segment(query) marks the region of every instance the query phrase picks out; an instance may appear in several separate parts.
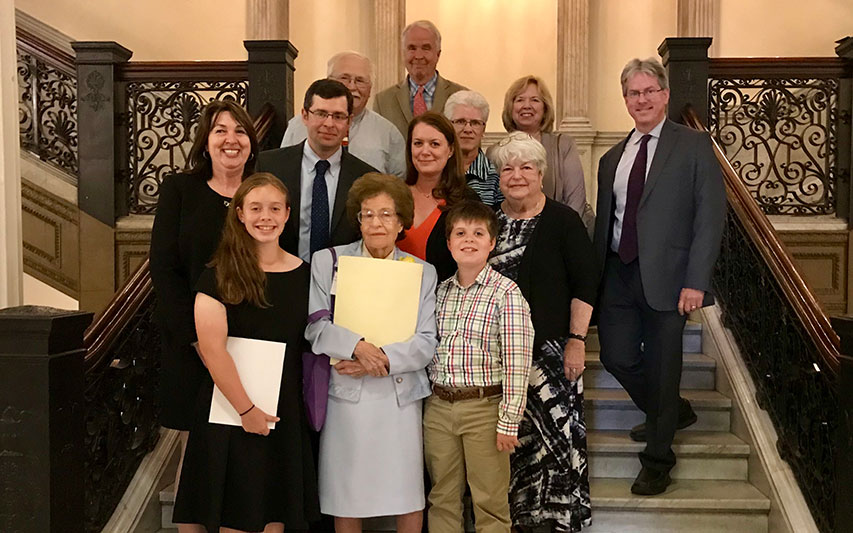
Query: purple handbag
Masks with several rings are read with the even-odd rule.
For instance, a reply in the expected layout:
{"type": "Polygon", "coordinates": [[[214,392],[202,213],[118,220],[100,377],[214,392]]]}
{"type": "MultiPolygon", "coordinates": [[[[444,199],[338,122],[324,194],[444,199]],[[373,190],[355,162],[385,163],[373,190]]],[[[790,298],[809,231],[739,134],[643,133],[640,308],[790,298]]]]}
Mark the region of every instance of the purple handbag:
{"type": "MultiPolygon", "coordinates": [[[[316,431],[320,431],[325,423],[328,401],[328,394],[331,372],[330,358],[324,354],[316,354],[312,352],[303,352],[302,356],[303,390],[303,397],[309,424],[316,431]]],[[[330,302],[330,309],[317,311],[308,318],[309,324],[327,315],[331,320],[336,296],[331,295],[330,302]]],[[[334,248],[330,248],[333,261],[332,275],[333,279],[337,269],[337,255],[334,248]]]]}

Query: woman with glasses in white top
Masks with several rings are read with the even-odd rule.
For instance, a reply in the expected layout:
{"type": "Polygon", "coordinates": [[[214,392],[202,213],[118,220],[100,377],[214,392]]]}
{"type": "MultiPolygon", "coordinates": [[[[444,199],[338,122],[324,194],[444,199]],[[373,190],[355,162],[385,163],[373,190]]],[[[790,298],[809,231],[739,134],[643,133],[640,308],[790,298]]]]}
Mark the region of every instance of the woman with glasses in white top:
{"type": "Polygon", "coordinates": [[[326,418],[320,437],[319,484],[321,512],[335,517],[335,528],[338,533],[361,532],[363,517],[396,516],[397,532],[420,533],[422,525],[422,513],[425,506],[423,475],[422,401],[431,393],[425,369],[432,357],[436,346],[435,305],[436,273],[432,266],[398,249],[395,244],[412,225],[415,206],[409,188],[396,176],[369,172],[354,182],[347,196],[347,213],[360,229],[362,239],[351,244],[319,251],[312,257],[309,305],[309,322],[305,334],[315,353],[342,360],[332,369],[326,418]],[[342,255],[414,262],[423,264],[416,332],[409,340],[377,347],[364,340],[360,334],[332,322],[336,289],[337,261],[342,255]]]}

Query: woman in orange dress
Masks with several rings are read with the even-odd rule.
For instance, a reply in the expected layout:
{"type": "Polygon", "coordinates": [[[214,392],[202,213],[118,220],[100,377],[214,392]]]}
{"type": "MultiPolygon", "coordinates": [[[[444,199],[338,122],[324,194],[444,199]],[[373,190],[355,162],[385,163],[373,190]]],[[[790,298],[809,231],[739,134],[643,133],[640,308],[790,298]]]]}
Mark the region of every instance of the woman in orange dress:
{"type": "Polygon", "coordinates": [[[412,192],[415,206],[413,226],[406,233],[406,237],[397,243],[398,248],[424,260],[435,266],[439,282],[454,274],[456,265],[447,247],[445,233],[446,210],[463,199],[479,201],[477,194],[467,186],[462,166],[462,157],[455,130],[445,117],[437,113],[427,112],[413,119],[409,124],[406,149],[407,163],[406,181],[412,192]]]}

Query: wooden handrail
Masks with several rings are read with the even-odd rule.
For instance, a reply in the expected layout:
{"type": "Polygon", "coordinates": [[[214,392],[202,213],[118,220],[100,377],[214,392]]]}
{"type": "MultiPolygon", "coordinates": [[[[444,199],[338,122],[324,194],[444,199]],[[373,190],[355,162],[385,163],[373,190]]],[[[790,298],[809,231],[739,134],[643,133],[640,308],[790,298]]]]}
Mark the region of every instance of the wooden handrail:
{"type": "Polygon", "coordinates": [[[76,68],[75,59],[73,55],[53,45],[20,27],[16,27],[16,46],[44,60],[49,61],[51,65],[62,70],[71,75],[76,75],[76,68]]]}
{"type": "MultiPolygon", "coordinates": [[[[815,343],[824,367],[837,376],[840,368],[840,339],[831,326],[829,319],[819,304],[808,284],[796,265],[767,217],[761,210],[739,178],[717,143],[712,137],[716,156],[722,168],[729,203],[758,249],[780,286],[806,331],[815,343]]],[[[693,109],[688,108],[683,113],[684,124],[689,127],[703,131],[707,131],[693,109]]]]}
{"type": "Polygon", "coordinates": [[[135,81],[155,82],[160,81],[219,81],[226,82],[243,81],[248,79],[248,66],[246,61],[195,61],[173,62],[135,61],[118,65],[117,72],[117,80],[130,82],[135,81]]]}
{"type": "Polygon", "coordinates": [[[809,57],[791,58],[768,57],[764,58],[712,58],[709,62],[709,78],[728,77],[757,78],[804,78],[811,79],[851,77],[853,73],[853,62],[837,57],[809,57]]]}

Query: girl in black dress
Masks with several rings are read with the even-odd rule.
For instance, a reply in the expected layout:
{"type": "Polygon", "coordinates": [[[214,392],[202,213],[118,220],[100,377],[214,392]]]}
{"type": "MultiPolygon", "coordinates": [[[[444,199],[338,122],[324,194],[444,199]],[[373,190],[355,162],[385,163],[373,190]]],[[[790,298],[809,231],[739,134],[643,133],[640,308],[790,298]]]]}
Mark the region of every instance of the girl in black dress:
{"type": "Polygon", "coordinates": [[[210,264],[198,280],[194,311],[199,353],[209,373],[199,391],[172,520],[188,531],[187,524],[202,525],[209,531],[262,531],[266,533],[307,528],[308,522],[320,518],[315,471],[301,395],[301,354],[308,307],[309,268],[299,258],[280,249],[278,239],[290,213],[286,187],[271,174],[259,173],[247,178],[236,192],[227,215],[222,241],[210,264]],[[266,413],[256,406],[245,390],[225,345],[228,335],[287,343],[277,413],[266,413]],[[241,417],[242,427],[208,423],[208,418],[214,382],[241,417]],[[268,430],[268,421],[276,421],[276,429],[268,430]]]}
{"type": "MultiPolygon", "coordinates": [[[[157,302],[156,315],[162,338],[161,378],[160,383],[161,425],[181,431],[181,459],[184,451],[198,389],[207,373],[196,351],[191,345],[196,339],[193,317],[194,286],[219,243],[229,202],[244,178],[252,173],[258,150],[258,144],[251,120],[243,108],[232,100],[216,101],[207,105],[201,113],[197,133],[188,157],[188,172],[167,176],[160,188],[150,251],[150,270],[157,302]]],[[[176,490],[181,467],[179,463],[176,479],[176,490]]]]}

